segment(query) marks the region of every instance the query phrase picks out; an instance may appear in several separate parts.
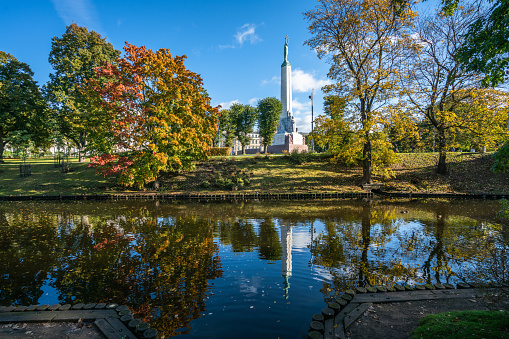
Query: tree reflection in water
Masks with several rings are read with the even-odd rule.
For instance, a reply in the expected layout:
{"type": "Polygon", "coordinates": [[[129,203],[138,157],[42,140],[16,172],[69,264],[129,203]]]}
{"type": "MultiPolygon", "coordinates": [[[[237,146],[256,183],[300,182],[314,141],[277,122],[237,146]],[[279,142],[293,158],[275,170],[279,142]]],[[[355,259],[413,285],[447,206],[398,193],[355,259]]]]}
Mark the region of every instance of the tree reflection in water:
{"type": "MultiPolygon", "coordinates": [[[[210,205],[196,204],[161,204],[144,202],[109,204],[92,203],[78,204],[0,204],[0,305],[23,305],[38,304],[48,284],[55,289],[60,303],[114,302],[129,305],[136,317],[148,321],[164,336],[190,332],[190,322],[204,313],[213,280],[223,276],[219,248],[236,253],[227,259],[237,267],[249,266],[249,272],[261,282],[260,287],[268,295],[278,295],[271,288],[276,286],[288,300],[281,304],[289,309],[298,303],[302,294],[312,294],[315,285],[319,300],[321,290],[324,297],[357,286],[403,283],[448,282],[455,280],[462,270],[473,268],[472,262],[486,263],[486,271],[494,265],[483,260],[496,250],[508,248],[507,238],[500,240],[498,226],[481,217],[470,217],[476,208],[443,202],[405,203],[336,201],[332,202],[303,202],[290,205],[278,202],[210,205]],[[274,270],[264,264],[280,261],[281,269],[274,270]],[[243,253],[254,252],[244,261],[243,253]]],[[[250,302],[260,301],[251,310],[264,306],[264,297],[252,294],[250,302]]],[[[236,282],[223,282],[222,288],[231,291],[236,282]]],[[[271,307],[282,314],[280,303],[270,300],[271,307]]],[[[216,304],[230,302],[215,295],[216,304]]],[[[292,318],[298,309],[291,309],[292,318]]],[[[478,208],[484,211],[487,204],[478,208]]]]}
{"type": "Polygon", "coordinates": [[[150,322],[164,336],[172,335],[177,330],[184,332],[192,319],[197,318],[204,309],[209,280],[222,276],[220,260],[212,236],[213,223],[207,219],[197,218],[176,218],[160,219],[141,210],[111,218],[61,214],[52,218],[42,215],[35,217],[28,213],[11,216],[8,220],[2,213],[0,239],[2,278],[0,305],[36,305],[42,293],[41,286],[50,271],[53,278],[51,283],[60,293],[58,298],[60,303],[114,302],[128,305],[137,318],[150,322]]]}
{"type": "Polygon", "coordinates": [[[461,273],[459,268],[462,263],[474,261],[483,254],[478,248],[488,248],[489,236],[491,228],[464,227],[472,224],[473,220],[450,215],[448,204],[436,204],[430,213],[417,212],[419,218],[409,223],[404,220],[407,212],[395,206],[381,206],[371,202],[365,202],[361,206],[344,212],[341,219],[329,219],[324,221],[324,232],[315,236],[310,246],[313,264],[325,267],[330,272],[332,285],[325,281],[322,290],[325,298],[335,291],[341,291],[358,286],[392,285],[396,283],[448,283],[452,277],[461,273]]]}
{"type": "Polygon", "coordinates": [[[56,239],[55,218],[50,216],[33,214],[28,209],[14,215],[9,215],[0,209],[0,305],[29,305],[36,304],[43,293],[42,287],[54,265],[58,253],[54,250],[56,246],[56,239]]]}

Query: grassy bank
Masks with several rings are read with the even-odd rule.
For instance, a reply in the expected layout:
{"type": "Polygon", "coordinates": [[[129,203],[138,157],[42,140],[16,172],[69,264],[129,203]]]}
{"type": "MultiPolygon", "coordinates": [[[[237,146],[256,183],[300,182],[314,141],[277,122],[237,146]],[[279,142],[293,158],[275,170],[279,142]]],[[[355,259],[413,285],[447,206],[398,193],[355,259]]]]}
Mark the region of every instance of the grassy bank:
{"type": "MultiPolygon", "coordinates": [[[[362,192],[358,184],[362,176],[362,168],[358,166],[349,167],[331,164],[328,158],[322,155],[292,157],[282,156],[258,156],[216,157],[204,163],[198,163],[195,170],[181,174],[169,173],[162,174],[160,191],[166,193],[198,192],[202,193],[239,191],[246,192],[362,192]]],[[[465,193],[509,193],[509,173],[493,173],[489,170],[493,162],[490,154],[448,153],[449,175],[441,176],[435,174],[437,153],[413,153],[400,155],[400,162],[392,167],[396,177],[388,180],[374,179],[384,184],[383,189],[394,191],[465,193]]],[[[88,168],[88,162],[82,163],[73,160],[73,172],[62,173],[60,168],[55,168],[51,158],[33,159],[26,160],[31,165],[32,175],[25,178],[19,177],[19,165],[23,161],[14,159],[6,159],[5,163],[0,165],[0,195],[22,195],[97,194],[129,192],[114,184],[114,178],[95,174],[93,169],[88,168]]]]}
{"type": "Polygon", "coordinates": [[[420,338],[509,338],[509,312],[497,311],[457,311],[455,312],[449,312],[438,314],[430,314],[420,321],[418,328],[412,332],[411,338],[415,339],[420,338]]]}
{"type": "Polygon", "coordinates": [[[87,167],[90,162],[79,163],[76,159],[72,159],[72,171],[67,173],[62,173],[62,169],[54,167],[53,158],[30,158],[25,162],[31,166],[31,175],[23,178],[20,175],[19,165],[24,161],[17,159],[5,159],[5,163],[0,164],[0,195],[55,195],[103,193],[114,186],[114,178],[104,178],[99,175],[95,175],[94,170],[87,167]]]}

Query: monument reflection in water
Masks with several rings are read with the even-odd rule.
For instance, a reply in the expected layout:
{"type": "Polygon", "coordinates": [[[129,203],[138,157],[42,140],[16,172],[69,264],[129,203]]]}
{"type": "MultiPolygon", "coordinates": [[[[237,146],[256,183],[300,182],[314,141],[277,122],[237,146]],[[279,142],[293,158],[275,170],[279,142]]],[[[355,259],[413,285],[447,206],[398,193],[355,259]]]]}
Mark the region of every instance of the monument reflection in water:
{"type": "Polygon", "coordinates": [[[20,305],[89,302],[112,302],[129,305],[136,317],[150,322],[164,336],[198,336],[214,338],[265,337],[296,338],[305,333],[311,316],[324,307],[324,299],[348,287],[396,283],[455,282],[480,262],[489,266],[493,249],[507,248],[507,240],[495,217],[499,206],[497,202],[405,203],[332,201],[328,202],[262,202],[227,204],[180,204],[165,202],[86,203],[72,204],[40,203],[0,203],[0,305],[20,305]]]}

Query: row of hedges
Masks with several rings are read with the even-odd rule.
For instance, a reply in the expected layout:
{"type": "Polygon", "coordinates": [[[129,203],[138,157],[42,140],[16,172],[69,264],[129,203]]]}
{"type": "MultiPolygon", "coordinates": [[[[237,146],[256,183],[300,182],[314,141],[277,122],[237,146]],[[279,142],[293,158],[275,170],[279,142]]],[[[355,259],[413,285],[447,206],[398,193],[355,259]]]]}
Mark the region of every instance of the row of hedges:
{"type": "Polygon", "coordinates": [[[213,156],[230,156],[231,154],[231,148],[229,147],[214,147],[210,149],[210,155],[213,156]]]}

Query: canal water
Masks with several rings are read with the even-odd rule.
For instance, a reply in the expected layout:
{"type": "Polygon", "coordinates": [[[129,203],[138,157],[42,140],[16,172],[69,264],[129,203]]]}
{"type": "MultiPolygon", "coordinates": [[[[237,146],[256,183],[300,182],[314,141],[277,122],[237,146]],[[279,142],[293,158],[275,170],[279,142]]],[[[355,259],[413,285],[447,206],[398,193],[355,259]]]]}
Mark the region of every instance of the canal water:
{"type": "Polygon", "coordinates": [[[333,200],[329,201],[206,203],[182,203],[163,201],[129,202],[31,203],[13,202],[0,204],[0,306],[20,305],[112,302],[129,306],[136,317],[148,322],[165,337],[176,336],[183,338],[297,338],[305,336],[312,314],[320,312],[329,297],[355,286],[458,282],[466,280],[486,281],[504,263],[499,254],[507,249],[509,238],[496,214],[502,206],[496,201],[394,201],[389,200],[371,201],[333,200]]]}

